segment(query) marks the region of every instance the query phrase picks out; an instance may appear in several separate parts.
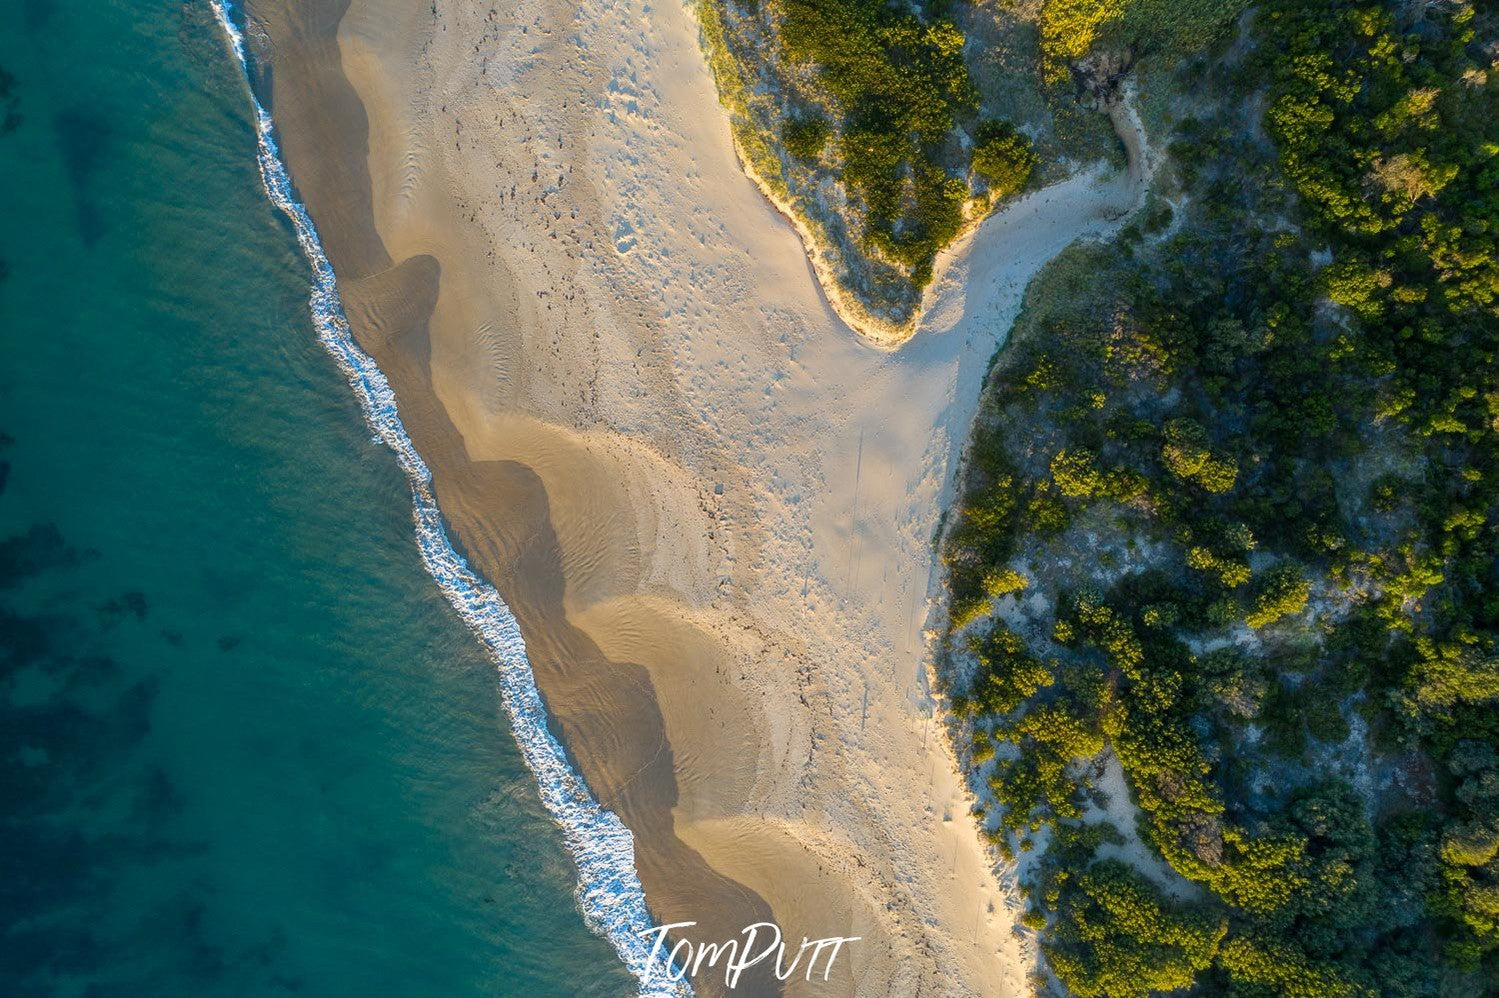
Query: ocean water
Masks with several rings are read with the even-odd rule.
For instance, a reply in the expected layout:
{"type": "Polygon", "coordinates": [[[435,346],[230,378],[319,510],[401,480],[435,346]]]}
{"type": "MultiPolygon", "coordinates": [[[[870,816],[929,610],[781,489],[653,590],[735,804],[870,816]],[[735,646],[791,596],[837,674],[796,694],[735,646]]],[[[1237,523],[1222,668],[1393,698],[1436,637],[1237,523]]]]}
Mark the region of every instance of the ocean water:
{"type": "Polygon", "coordinates": [[[0,745],[0,995],[558,995],[631,993],[636,986],[608,943],[587,930],[574,899],[577,870],[509,733],[496,668],[425,571],[413,535],[411,492],[391,450],[375,442],[342,375],[317,340],[307,310],[310,272],[288,221],[267,201],[255,163],[256,131],[242,81],[207,1],[0,0],[0,175],[5,191],[0,220],[0,745]]]}

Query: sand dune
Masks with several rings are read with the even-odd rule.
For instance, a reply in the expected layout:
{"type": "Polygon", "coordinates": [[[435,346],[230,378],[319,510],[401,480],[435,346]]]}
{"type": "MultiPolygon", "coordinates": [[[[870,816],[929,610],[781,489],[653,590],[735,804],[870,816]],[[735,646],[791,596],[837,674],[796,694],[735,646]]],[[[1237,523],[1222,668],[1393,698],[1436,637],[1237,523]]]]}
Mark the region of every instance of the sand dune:
{"type": "MultiPolygon", "coordinates": [[[[388,0],[262,4],[278,71],[274,111],[288,137],[286,154],[347,290],[351,324],[394,383],[408,428],[434,473],[440,503],[465,551],[515,607],[544,694],[585,779],[636,833],[642,881],[658,921],[698,920],[710,940],[772,913],[791,938],[859,934],[833,980],[788,989],[840,994],[1019,994],[1034,958],[1012,930],[1016,909],[967,815],[969,800],[925,695],[926,628],[937,591],[933,541],[989,358],[1012,324],[1029,278],[1073,239],[1105,231],[1137,200],[1146,164],[1140,145],[1124,178],[1093,171],[1028,197],[982,225],[944,258],[919,334],[893,352],[859,339],[830,310],[794,231],[741,172],[686,9],[634,0],[545,1],[518,9],[440,0],[432,7],[388,0]]],[[[1115,119],[1138,137],[1138,121],[1120,108],[1115,119]]]]}

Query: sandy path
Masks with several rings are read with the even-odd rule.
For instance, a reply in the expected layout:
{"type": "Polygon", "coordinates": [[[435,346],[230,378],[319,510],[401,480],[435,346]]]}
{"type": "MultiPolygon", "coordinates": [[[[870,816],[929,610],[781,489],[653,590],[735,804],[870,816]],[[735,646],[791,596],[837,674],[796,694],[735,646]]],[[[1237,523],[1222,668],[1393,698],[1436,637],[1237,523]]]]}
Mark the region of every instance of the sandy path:
{"type": "Polygon", "coordinates": [[[275,113],[288,137],[286,155],[340,274],[355,332],[393,379],[411,435],[434,470],[442,509],[468,553],[515,607],[543,691],[585,778],[637,834],[642,882],[659,921],[697,920],[711,940],[772,912],[790,938],[859,935],[829,983],[791,989],[864,994],[1021,994],[1034,957],[1011,931],[1017,903],[997,881],[967,810],[967,796],[924,694],[925,628],[935,583],[933,540],[988,359],[1011,325],[1030,277],[1074,238],[1104,231],[1135,199],[1142,177],[1081,176],[1027,198],[985,224],[950,255],[919,335],[896,352],[880,352],[855,336],[828,310],[795,233],[739,170],[688,13],[675,3],[546,0],[519,10],[448,0],[429,7],[392,0],[334,1],[271,32],[278,74],[275,113]],[[358,99],[340,115],[308,112],[348,86],[358,99]]]}

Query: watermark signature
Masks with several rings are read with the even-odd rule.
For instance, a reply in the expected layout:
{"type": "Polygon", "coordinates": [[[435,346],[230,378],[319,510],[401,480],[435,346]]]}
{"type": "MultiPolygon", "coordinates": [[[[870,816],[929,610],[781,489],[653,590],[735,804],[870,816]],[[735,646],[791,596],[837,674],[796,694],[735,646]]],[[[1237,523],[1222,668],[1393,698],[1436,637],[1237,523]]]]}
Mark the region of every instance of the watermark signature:
{"type": "Polygon", "coordinates": [[[698,976],[705,967],[716,970],[722,958],[725,984],[730,991],[736,987],[744,970],[775,957],[774,973],[779,981],[786,981],[796,972],[804,955],[811,949],[804,971],[804,979],[810,981],[822,959],[822,980],[826,981],[844,944],[857,941],[862,938],[836,936],[813,940],[804,937],[789,965],[784,964],[788,949],[779,927],[773,923],[758,922],[744,928],[740,934],[744,939],[730,939],[720,943],[695,943],[681,938],[667,951],[663,952],[668,933],[697,925],[695,920],[668,924],[637,933],[642,936],[654,938],[643,981],[648,985],[659,970],[660,979],[673,982],[680,981],[687,975],[698,976]]]}

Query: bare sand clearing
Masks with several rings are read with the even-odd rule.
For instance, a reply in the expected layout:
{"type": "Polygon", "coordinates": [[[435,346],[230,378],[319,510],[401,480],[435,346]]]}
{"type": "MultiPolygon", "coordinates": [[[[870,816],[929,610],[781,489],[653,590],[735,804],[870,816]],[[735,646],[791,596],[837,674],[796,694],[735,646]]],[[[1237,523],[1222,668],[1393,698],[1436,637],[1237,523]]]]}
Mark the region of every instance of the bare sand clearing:
{"type": "MultiPolygon", "coordinates": [[[[640,875],[657,922],[699,921],[691,937],[722,940],[771,913],[790,938],[858,935],[828,982],[788,984],[792,993],[1018,995],[1035,958],[1012,929],[1019,902],[999,880],[968,812],[970,801],[926,694],[927,620],[938,621],[934,538],[989,358],[1012,324],[1028,280],[1073,239],[1106,231],[1138,199],[1145,156],[1138,144],[1124,178],[1093,171],[1028,197],[986,222],[947,256],[918,335],[893,352],[852,334],[827,305],[795,232],[742,173],[698,45],[696,23],[677,0],[547,0],[522,6],[451,0],[262,0],[251,5],[275,68],[273,103],[286,157],[340,277],[355,334],[391,377],[411,436],[434,472],[439,501],[461,546],[513,606],[550,710],[584,778],[636,834],[640,875]]],[[[1115,118],[1138,140],[1138,122],[1122,107],[1115,118]]]]}

